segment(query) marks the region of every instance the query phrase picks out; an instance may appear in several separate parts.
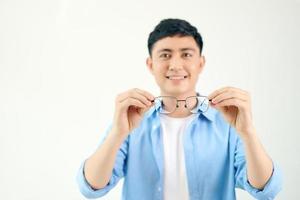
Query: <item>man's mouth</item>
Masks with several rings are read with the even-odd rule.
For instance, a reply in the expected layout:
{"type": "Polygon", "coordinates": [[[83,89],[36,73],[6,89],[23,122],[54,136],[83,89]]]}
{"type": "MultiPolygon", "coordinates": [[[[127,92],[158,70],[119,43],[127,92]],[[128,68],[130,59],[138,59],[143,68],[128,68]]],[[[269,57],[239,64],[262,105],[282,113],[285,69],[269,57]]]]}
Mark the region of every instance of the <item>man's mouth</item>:
{"type": "Polygon", "coordinates": [[[174,80],[182,80],[188,77],[187,75],[174,75],[172,76],[166,76],[167,79],[174,80]]]}

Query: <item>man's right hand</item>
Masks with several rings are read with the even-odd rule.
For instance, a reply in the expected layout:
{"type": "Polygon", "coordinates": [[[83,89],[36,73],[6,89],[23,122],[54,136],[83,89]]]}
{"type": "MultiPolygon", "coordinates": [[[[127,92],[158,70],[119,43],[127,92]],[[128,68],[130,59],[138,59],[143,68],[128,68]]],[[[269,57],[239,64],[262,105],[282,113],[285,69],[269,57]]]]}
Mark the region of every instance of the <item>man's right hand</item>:
{"type": "Polygon", "coordinates": [[[145,112],[149,110],[149,108],[154,104],[150,101],[154,100],[154,96],[148,92],[140,89],[135,88],[130,90],[129,90],[120,94],[116,97],[115,104],[115,110],[112,129],[114,133],[119,134],[126,136],[135,128],[137,127],[143,116],[145,112]]]}

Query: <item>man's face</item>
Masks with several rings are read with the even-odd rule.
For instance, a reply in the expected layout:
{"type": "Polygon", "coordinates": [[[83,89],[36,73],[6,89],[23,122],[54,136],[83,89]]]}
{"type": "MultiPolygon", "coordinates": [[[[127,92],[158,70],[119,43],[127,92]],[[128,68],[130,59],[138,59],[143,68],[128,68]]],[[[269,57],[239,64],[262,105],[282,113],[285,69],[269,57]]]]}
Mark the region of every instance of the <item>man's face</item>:
{"type": "Polygon", "coordinates": [[[199,48],[196,43],[193,37],[189,36],[184,36],[182,37],[176,36],[172,37],[168,37],[158,40],[154,45],[152,49],[152,56],[147,59],[147,65],[149,69],[154,76],[157,83],[161,90],[161,95],[169,95],[183,98],[188,96],[195,95],[195,88],[198,78],[198,76],[201,72],[205,63],[205,58],[200,55],[199,48]]]}

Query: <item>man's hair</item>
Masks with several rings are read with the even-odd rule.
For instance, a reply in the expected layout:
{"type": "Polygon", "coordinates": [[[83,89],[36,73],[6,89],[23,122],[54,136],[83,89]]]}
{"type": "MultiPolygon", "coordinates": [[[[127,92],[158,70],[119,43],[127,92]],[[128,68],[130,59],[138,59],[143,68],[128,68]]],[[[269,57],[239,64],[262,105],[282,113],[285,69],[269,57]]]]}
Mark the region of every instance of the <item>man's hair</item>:
{"type": "Polygon", "coordinates": [[[199,48],[200,56],[203,48],[203,43],[202,38],[196,27],[193,26],[188,22],[184,20],[180,19],[174,19],[168,18],[170,19],[165,19],[160,21],[160,22],[155,28],[149,35],[148,42],[148,49],[150,57],[152,54],[153,45],[159,40],[164,38],[166,37],[181,36],[179,37],[188,36],[192,36],[195,40],[199,48]]]}

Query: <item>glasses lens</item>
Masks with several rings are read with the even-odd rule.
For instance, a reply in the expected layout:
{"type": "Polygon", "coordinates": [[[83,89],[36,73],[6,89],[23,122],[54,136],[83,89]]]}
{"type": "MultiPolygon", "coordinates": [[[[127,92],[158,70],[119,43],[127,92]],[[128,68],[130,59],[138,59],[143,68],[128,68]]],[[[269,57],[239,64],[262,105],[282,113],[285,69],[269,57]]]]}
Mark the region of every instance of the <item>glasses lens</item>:
{"type": "Polygon", "coordinates": [[[208,97],[196,96],[194,97],[189,97],[186,99],[186,103],[187,107],[192,113],[205,112],[208,110],[209,106],[209,100],[206,98],[208,97]]]}
{"type": "Polygon", "coordinates": [[[174,112],[176,108],[177,101],[176,98],[172,97],[162,96],[161,97],[157,97],[155,100],[155,105],[158,107],[156,107],[160,113],[164,114],[168,114],[174,112]]]}

